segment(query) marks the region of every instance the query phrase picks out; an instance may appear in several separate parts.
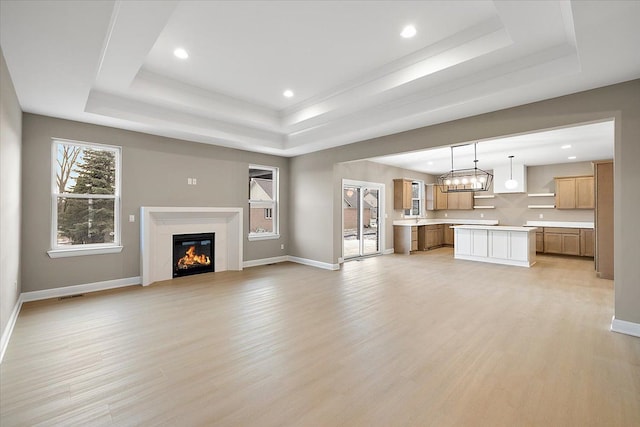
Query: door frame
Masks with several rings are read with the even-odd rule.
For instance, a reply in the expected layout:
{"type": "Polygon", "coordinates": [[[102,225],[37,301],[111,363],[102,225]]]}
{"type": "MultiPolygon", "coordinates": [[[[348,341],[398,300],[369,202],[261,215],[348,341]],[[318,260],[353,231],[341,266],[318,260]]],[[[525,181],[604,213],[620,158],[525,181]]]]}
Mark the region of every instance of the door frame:
{"type": "MultiPolygon", "coordinates": [[[[344,210],[343,206],[344,202],[344,195],[345,187],[355,187],[378,190],[378,235],[379,243],[378,252],[370,254],[349,257],[349,260],[365,257],[381,255],[384,253],[385,243],[385,195],[385,184],[381,183],[372,182],[348,179],[342,179],[340,196],[341,214],[341,258],[343,262],[345,260],[344,251],[344,210]]],[[[360,218],[361,229],[362,227],[362,209],[358,214],[360,218]]]]}

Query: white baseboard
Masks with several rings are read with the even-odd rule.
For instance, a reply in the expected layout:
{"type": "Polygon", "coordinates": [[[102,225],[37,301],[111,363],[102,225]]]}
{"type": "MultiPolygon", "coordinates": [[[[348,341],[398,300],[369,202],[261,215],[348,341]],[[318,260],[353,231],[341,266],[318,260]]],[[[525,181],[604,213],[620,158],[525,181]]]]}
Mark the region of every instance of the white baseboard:
{"type": "Polygon", "coordinates": [[[18,299],[10,316],[7,324],[2,334],[0,341],[0,364],[2,361],[5,353],[19,313],[23,302],[22,293],[18,298],[18,299]]]}
{"type": "Polygon", "coordinates": [[[394,252],[394,248],[389,248],[391,249],[386,249],[381,253],[384,255],[393,254],[394,252]]]}
{"type": "Polygon", "coordinates": [[[618,319],[613,316],[612,321],[610,329],[611,331],[625,334],[637,337],[640,337],[640,324],[622,320],[618,319]]]}
{"type": "Polygon", "coordinates": [[[9,318],[9,321],[2,334],[0,341],[0,364],[2,361],[11,336],[19,313],[23,303],[84,293],[112,289],[141,284],[141,278],[138,276],[128,278],[118,279],[64,287],[50,289],[38,291],[25,292],[21,293],[9,318]]]}
{"type": "Polygon", "coordinates": [[[69,286],[38,291],[25,292],[21,294],[23,302],[27,302],[60,297],[90,292],[112,289],[141,284],[141,277],[139,276],[134,277],[110,280],[85,284],[69,286]]]}
{"type": "Polygon", "coordinates": [[[297,263],[301,264],[315,267],[330,270],[340,270],[340,264],[334,264],[326,263],[314,260],[291,256],[289,256],[288,259],[291,262],[297,263]]]}
{"type": "Polygon", "coordinates": [[[270,264],[284,262],[289,261],[289,257],[285,255],[286,256],[280,256],[276,257],[266,258],[255,260],[243,261],[243,268],[252,267],[270,264]]]}

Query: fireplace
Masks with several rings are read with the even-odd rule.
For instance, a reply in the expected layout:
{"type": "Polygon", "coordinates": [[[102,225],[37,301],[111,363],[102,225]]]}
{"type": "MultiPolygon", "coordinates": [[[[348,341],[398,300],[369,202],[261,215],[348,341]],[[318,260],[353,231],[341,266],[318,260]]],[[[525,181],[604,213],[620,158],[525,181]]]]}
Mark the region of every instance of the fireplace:
{"type": "Polygon", "coordinates": [[[215,238],[215,233],[200,233],[196,234],[173,234],[173,277],[178,277],[209,272],[214,272],[215,238]]]}

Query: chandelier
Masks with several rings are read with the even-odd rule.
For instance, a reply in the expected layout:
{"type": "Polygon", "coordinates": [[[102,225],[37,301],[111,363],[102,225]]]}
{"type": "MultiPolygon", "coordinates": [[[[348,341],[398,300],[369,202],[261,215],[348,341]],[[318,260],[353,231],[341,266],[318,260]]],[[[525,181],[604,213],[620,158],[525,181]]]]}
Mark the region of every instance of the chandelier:
{"type": "Polygon", "coordinates": [[[443,193],[466,192],[471,192],[488,191],[493,179],[493,174],[485,171],[477,167],[477,143],[474,143],[474,167],[466,169],[454,169],[454,148],[471,144],[451,146],[451,171],[438,177],[437,183],[443,193]]]}

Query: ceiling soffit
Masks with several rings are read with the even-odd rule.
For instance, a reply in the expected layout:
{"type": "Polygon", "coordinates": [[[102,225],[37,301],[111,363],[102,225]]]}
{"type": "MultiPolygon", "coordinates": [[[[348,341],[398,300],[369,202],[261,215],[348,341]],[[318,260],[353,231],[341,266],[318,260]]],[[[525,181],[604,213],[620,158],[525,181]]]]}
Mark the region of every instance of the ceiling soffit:
{"type": "MultiPolygon", "coordinates": [[[[418,11],[443,13],[419,17],[428,29],[429,24],[440,29],[412,48],[402,47],[388,53],[378,53],[360,39],[366,68],[353,61],[343,75],[333,72],[330,80],[308,83],[310,90],[295,104],[267,102],[265,97],[252,98],[241,91],[242,80],[222,88],[204,81],[205,72],[195,62],[184,61],[184,75],[161,67],[158,61],[158,48],[168,46],[168,39],[188,23],[186,11],[197,12],[197,2],[163,1],[164,2],[98,1],[103,14],[100,18],[103,46],[92,83],[79,98],[84,99],[83,114],[90,121],[189,140],[287,156],[292,156],[533,101],[545,93],[522,95],[520,88],[548,79],[580,72],[571,4],[563,1],[537,2],[470,2],[464,7],[476,8],[474,14],[444,2],[369,2],[340,2],[345,16],[370,14],[373,25],[356,24],[382,47],[387,47],[375,14],[387,20],[397,19],[392,12],[411,7],[433,8],[418,11]],[[193,71],[199,73],[199,79],[189,75],[193,71]]],[[[48,114],[21,95],[29,85],[21,83],[21,72],[14,73],[18,50],[4,44],[11,26],[4,21],[3,46],[21,101],[27,111],[48,114]]],[[[61,1],[77,14],[88,13],[89,7],[61,1]]],[[[258,51],[266,47],[257,42],[253,74],[260,75],[258,51]]],[[[316,14],[331,14],[321,8],[331,2],[312,2],[316,14]]],[[[235,2],[211,2],[207,7],[230,8],[235,2]]],[[[35,6],[21,17],[26,19],[43,13],[35,6]]],[[[278,70],[295,67],[300,58],[292,58],[278,70]]],[[[279,13],[285,12],[292,2],[276,2],[279,13]]],[[[52,10],[49,16],[58,16],[64,22],[64,10],[52,10]]],[[[316,36],[332,32],[316,24],[316,36]]],[[[340,69],[341,63],[325,63],[325,69],[340,69]]],[[[57,116],[79,119],[69,111],[57,116]]],[[[223,40],[231,46],[241,46],[240,41],[223,40]]],[[[5,8],[15,14],[16,4],[5,8]]],[[[313,19],[300,25],[314,26],[313,19]]],[[[320,55],[320,51],[310,51],[309,55],[320,55]]],[[[326,49],[331,45],[317,44],[326,49]]]]}

